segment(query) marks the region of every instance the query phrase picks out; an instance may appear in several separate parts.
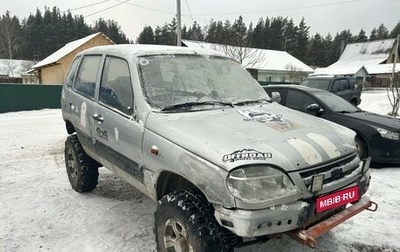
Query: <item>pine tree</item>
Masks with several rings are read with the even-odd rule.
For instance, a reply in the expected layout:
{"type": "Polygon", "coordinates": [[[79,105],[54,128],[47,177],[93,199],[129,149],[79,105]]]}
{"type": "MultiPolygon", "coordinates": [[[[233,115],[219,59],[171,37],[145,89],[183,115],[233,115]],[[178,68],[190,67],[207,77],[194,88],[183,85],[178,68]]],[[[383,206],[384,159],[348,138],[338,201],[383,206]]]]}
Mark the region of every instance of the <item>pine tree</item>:
{"type": "Polygon", "coordinates": [[[387,39],[389,37],[389,33],[388,30],[384,24],[382,24],[378,27],[377,32],[377,37],[376,35],[377,40],[387,39]]]}
{"type": "Polygon", "coordinates": [[[139,35],[137,39],[137,43],[142,44],[154,44],[155,42],[155,38],[153,30],[151,26],[147,26],[147,24],[143,29],[141,33],[139,35]]]}
{"type": "Polygon", "coordinates": [[[400,21],[399,21],[390,33],[389,37],[392,38],[397,38],[398,34],[400,34],[400,21]]]}
{"type": "Polygon", "coordinates": [[[298,48],[298,50],[293,52],[293,56],[299,59],[304,62],[310,63],[311,62],[312,63],[308,58],[309,31],[310,27],[306,25],[305,20],[303,17],[298,26],[298,30],[296,40],[298,48]]]}
{"type": "Polygon", "coordinates": [[[377,30],[375,27],[371,32],[369,39],[371,41],[377,40],[377,30]]]}
{"type": "Polygon", "coordinates": [[[366,36],[366,32],[362,29],[361,29],[358,35],[357,37],[356,35],[355,42],[364,42],[368,41],[368,37],[366,36]]]}

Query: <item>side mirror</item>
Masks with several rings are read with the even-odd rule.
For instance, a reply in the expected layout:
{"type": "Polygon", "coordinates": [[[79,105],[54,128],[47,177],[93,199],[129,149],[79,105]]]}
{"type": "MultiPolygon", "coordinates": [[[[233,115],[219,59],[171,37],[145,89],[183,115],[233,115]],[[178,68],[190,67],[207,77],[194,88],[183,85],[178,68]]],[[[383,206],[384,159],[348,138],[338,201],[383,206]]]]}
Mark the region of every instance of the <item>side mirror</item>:
{"type": "Polygon", "coordinates": [[[280,103],[281,99],[281,96],[279,92],[273,92],[272,91],[271,96],[272,101],[279,103],[280,103]]]}
{"type": "Polygon", "coordinates": [[[321,108],[318,104],[314,103],[306,107],[307,112],[309,112],[309,113],[317,116],[321,116],[322,115],[324,111],[323,108],[321,108]]]}

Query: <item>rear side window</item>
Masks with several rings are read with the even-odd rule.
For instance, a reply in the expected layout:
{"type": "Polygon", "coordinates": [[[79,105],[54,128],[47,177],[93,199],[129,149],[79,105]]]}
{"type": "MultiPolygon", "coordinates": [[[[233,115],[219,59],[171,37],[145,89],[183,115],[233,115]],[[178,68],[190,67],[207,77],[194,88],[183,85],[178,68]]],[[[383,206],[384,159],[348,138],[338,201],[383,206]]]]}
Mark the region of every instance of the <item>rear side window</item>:
{"type": "Polygon", "coordinates": [[[124,60],[118,58],[112,57],[107,57],[105,63],[104,69],[102,74],[100,90],[99,102],[106,105],[116,109],[128,115],[132,115],[133,111],[133,93],[130,73],[128,63],[124,60]]]}
{"type": "Polygon", "coordinates": [[[99,67],[101,60],[101,56],[84,56],[80,65],[77,75],[75,83],[75,90],[81,94],[89,98],[94,99],[94,98],[96,79],[99,67]]]}
{"type": "Polygon", "coordinates": [[[73,83],[76,73],[76,72],[78,68],[80,57],[76,57],[78,58],[75,58],[71,65],[65,80],[65,84],[69,87],[72,87],[73,83]]]}

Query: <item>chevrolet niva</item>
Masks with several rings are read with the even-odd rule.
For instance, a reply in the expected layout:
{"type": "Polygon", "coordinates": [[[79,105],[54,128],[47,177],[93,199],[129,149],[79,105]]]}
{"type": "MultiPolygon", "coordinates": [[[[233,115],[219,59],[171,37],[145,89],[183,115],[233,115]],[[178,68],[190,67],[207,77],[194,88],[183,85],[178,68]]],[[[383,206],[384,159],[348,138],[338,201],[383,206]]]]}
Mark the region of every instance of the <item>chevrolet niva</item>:
{"type": "Polygon", "coordinates": [[[272,101],[262,88],[240,64],[218,52],[169,46],[131,45],[113,45],[92,48],[77,54],[68,71],[62,91],[62,112],[68,134],[65,144],[65,160],[68,177],[73,189],[79,192],[87,192],[96,188],[99,167],[104,166],[127,181],[149,197],[158,201],[155,217],[154,229],[158,251],[233,251],[234,247],[250,244],[254,241],[263,241],[280,234],[286,234],[305,245],[316,247],[315,239],[352,216],[366,209],[374,211],[378,206],[365,195],[370,183],[369,159],[360,162],[354,142],[355,133],[339,125],[292,110],[272,101]]]}

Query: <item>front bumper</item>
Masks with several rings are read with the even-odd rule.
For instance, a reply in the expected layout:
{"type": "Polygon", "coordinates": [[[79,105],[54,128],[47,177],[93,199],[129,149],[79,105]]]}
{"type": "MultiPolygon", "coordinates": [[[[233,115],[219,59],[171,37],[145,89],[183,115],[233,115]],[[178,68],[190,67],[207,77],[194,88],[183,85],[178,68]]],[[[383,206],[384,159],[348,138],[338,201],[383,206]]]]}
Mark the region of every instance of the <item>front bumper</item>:
{"type": "MultiPolygon", "coordinates": [[[[312,225],[314,225],[342,211],[344,206],[337,208],[325,211],[317,215],[316,210],[315,197],[307,200],[306,199],[286,204],[278,205],[263,209],[258,210],[228,209],[221,206],[215,206],[215,216],[220,225],[237,235],[243,237],[253,237],[277,234],[299,229],[303,229],[312,225]]],[[[355,182],[342,189],[345,189],[357,185],[359,189],[359,193],[360,201],[367,190],[369,186],[369,171],[368,171],[355,182]]]]}
{"type": "Polygon", "coordinates": [[[400,164],[400,141],[397,141],[381,138],[379,142],[380,143],[371,143],[371,147],[369,155],[372,157],[372,162],[376,163],[387,164],[400,164]]]}

